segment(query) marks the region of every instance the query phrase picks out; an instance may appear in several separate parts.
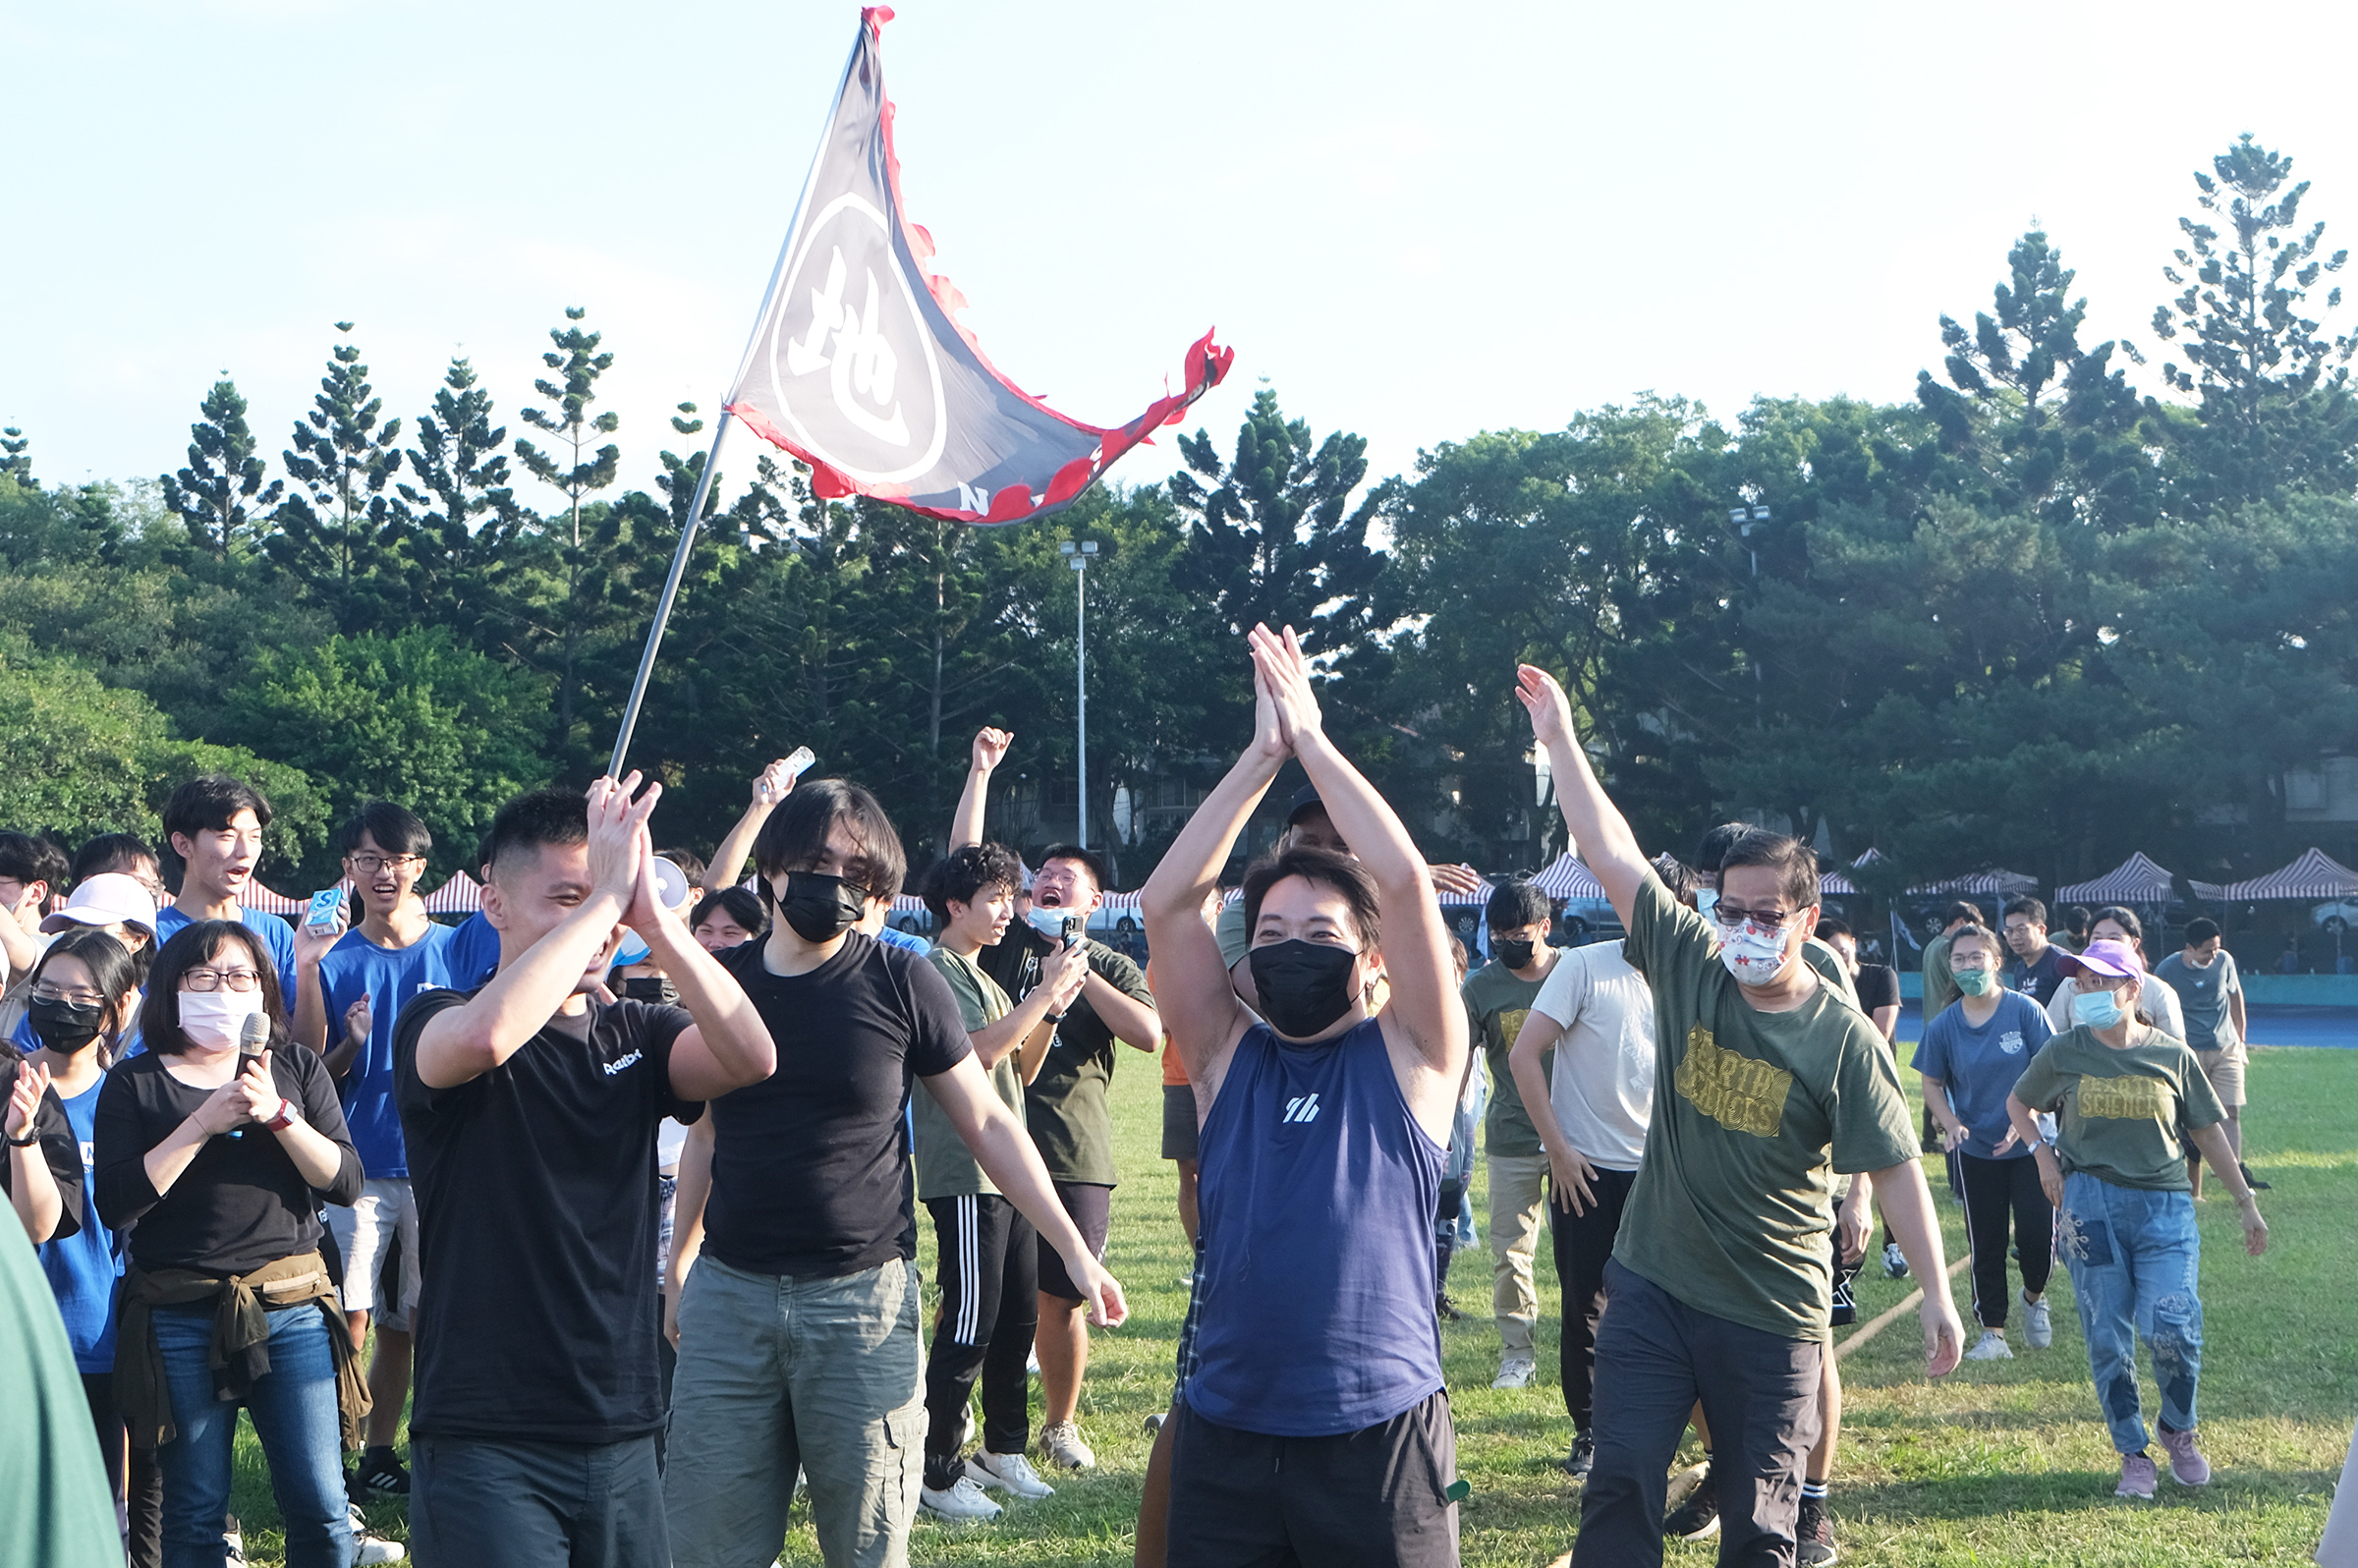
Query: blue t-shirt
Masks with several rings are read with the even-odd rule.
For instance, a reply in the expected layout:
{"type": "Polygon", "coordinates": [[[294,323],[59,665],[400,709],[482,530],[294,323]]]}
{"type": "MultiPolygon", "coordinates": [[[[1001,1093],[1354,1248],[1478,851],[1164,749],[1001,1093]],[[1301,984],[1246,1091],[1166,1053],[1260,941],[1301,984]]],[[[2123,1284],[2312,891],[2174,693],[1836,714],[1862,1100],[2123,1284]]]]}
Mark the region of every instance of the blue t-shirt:
{"type": "Polygon", "coordinates": [[[1977,1029],[1964,1017],[1962,1000],[1950,1004],[1927,1024],[1913,1062],[1917,1072],[1943,1083],[1953,1111],[1970,1133],[1961,1149],[1984,1159],[2028,1157],[2032,1149],[2019,1143],[2001,1157],[1994,1152],[2010,1127],[2005,1101],[2032,1058],[2054,1032],[2044,1010],[2021,993],[2007,990],[1987,1024],[1977,1029]]]}
{"type": "Polygon", "coordinates": [[[115,1346],[115,1296],[121,1269],[119,1235],[99,1221],[92,1179],[95,1118],[98,1098],[105,1084],[103,1077],[79,1095],[60,1099],[80,1150],[84,1173],[84,1225],[75,1236],[42,1244],[35,1250],[58,1305],[79,1372],[107,1373],[113,1370],[115,1346]]]}
{"type": "MultiPolygon", "coordinates": [[[[274,960],[280,985],[283,1005],[291,1017],[296,999],[296,965],[293,927],[287,921],[277,916],[240,907],[238,921],[261,938],[274,960]]],[[[173,905],[159,910],[156,921],[156,939],[159,947],[193,922],[191,917],[173,905]]]]}
{"type": "Polygon", "coordinates": [[[499,932],[479,910],[451,929],[444,959],[453,977],[450,988],[471,992],[488,982],[497,969],[500,951],[499,932]]]}
{"type": "Polygon", "coordinates": [[[929,951],[932,944],[921,938],[887,925],[877,933],[876,940],[884,944],[922,955],[929,951]]]}
{"type": "Polygon", "coordinates": [[[369,1179],[408,1179],[410,1172],[395,1095],[393,1040],[400,1011],[412,998],[430,990],[471,988],[477,981],[460,978],[450,961],[455,929],[430,923],[424,935],[409,948],[389,949],[370,941],[359,929],[348,931],[319,963],[330,1049],[343,1037],[345,1011],[365,995],[371,1005],[370,1034],[348,1070],[342,1086],[343,1108],[354,1146],[369,1179]]]}

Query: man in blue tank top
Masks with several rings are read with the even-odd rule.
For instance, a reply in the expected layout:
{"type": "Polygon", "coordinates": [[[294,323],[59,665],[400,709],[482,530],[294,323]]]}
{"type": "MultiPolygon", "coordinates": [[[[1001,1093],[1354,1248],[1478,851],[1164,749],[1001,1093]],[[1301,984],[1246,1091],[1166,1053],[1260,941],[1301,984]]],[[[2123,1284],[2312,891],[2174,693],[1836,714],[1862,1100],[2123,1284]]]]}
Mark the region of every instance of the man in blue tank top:
{"type": "Polygon", "coordinates": [[[1822,1364],[1829,1349],[1835,1175],[1869,1173],[1890,1228],[1926,1290],[1920,1317],[1931,1375],[1954,1369],[1962,1336],[1913,1124],[1881,1035],[1802,955],[1818,918],[1818,865],[1808,846],[1778,833],[1748,831],[1726,851],[1710,919],[1671,900],[1575,742],[1568,700],[1551,675],[1525,664],[1516,690],[1548,756],[1565,823],[1630,932],[1623,950],[1654,995],[1658,1072],[1643,1156],[1603,1278],[1608,1301],[1596,1339],[1596,1461],[1583,1493],[1573,1568],[1617,1568],[1661,1562],[1665,1471],[1698,1399],[1715,1443],[1708,1458],[1721,1528],[1722,1565],[1833,1561],[1822,1514],[1804,1506],[1805,1462],[1820,1434],[1822,1364]]]}
{"type": "Polygon", "coordinates": [[[1169,1421],[1174,1431],[1166,1563],[1172,1568],[1263,1561],[1453,1566],[1458,1561],[1455,1452],[1432,1305],[1432,1219],[1468,1046],[1468,1031],[1430,876],[1397,816],[1324,735],[1298,640],[1258,626],[1250,636],[1257,697],[1255,741],[1184,828],[1142,894],[1163,1021],[1187,1069],[1201,1121],[1202,1186],[1195,1358],[1169,1421]],[[1249,870],[1243,895],[1263,1022],[1240,1003],[1201,908],[1240,832],[1289,756],[1298,759],[1357,858],[1292,848],[1249,870]],[[1372,1015],[1367,1000],[1380,977],[1388,999],[1372,1015]]]}

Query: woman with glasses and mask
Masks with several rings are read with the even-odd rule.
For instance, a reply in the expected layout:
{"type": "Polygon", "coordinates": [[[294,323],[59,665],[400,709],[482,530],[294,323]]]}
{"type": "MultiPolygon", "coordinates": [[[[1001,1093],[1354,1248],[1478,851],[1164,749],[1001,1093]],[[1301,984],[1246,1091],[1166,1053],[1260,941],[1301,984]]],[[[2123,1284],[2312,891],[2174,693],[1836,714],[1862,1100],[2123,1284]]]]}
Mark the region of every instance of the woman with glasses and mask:
{"type": "Polygon", "coordinates": [[[168,1568],[222,1561],[221,1524],[229,1502],[237,1408],[246,1406],[268,1457],[291,1568],[345,1568],[356,1552],[341,1472],[341,1447],[357,1446],[367,1400],[332,1283],[319,1255],[319,1204],[352,1204],[363,1176],[330,1077],[317,1055],[291,1042],[272,953],[239,923],[201,920],[183,926],[159,951],[140,1018],[146,1050],[109,1073],[96,1105],[94,1196],[104,1221],[133,1231],[118,1330],[115,1390],[135,1445],[154,1449],[163,1484],[163,1561],[168,1568]]]}
{"type": "Polygon", "coordinates": [[[2173,1482],[2188,1487],[2208,1484],[2212,1470],[2196,1444],[2197,1385],[2203,1347],[2199,1242],[2186,1164],[2190,1149],[2199,1150],[2239,1204],[2248,1254],[2261,1255],[2269,1233],[2222,1131],[2224,1109],[2189,1046],[2137,1017],[2145,966],[2128,941],[2099,937],[2065,967],[2075,974],[2074,1025],[2040,1049],[2008,1096],[2007,1109],[2016,1137],[2032,1148],[2045,1196],[2059,1209],[2059,1245],[2073,1281],[2096,1391],[2122,1465],[2116,1496],[2151,1500],[2158,1481],[2136,1386],[2136,1345],[2141,1336],[2151,1349],[2160,1401],[2160,1437],[2173,1482]],[[2049,1145],[2033,1118],[2044,1111],[2057,1114],[2060,1135],[2049,1145]]]}
{"type": "Polygon", "coordinates": [[[27,1021],[40,1042],[29,1061],[46,1074],[48,1097],[69,1126],[84,1223],[78,1232],[38,1247],[39,1260],[56,1301],[95,1428],[99,1448],[134,1564],[154,1564],[159,1554],[160,1491],[151,1453],[126,1454],[126,1428],[114,1396],[115,1319],[121,1239],[98,1219],[92,1184],[96,1110],[106,1074],[140,1002],[136,956],[109,931],[92,924],[65,931],[50,945],[30,976],[27,1021]]]}
{"type": "MultiPolygon", "coordinates": [[[[2128,951],[2138,965],[2142,977],[2135,1010],[2142,1019],[2178,1039],[2186,1038],[2181,1004],[2173,988],[2151,971],[2144,954],[2142,925],[2137,916],[2125,907],[2109,906],[2098,912],[2091,926],[2089,939],[2113,941],[2128,951]]],[[[2049,1022],[2058,1034],[2074,1026],[2073,998],[2085,987],[2083,983],[2067,977],[2057,985],[2047,1006],[2049,1022]]]]}

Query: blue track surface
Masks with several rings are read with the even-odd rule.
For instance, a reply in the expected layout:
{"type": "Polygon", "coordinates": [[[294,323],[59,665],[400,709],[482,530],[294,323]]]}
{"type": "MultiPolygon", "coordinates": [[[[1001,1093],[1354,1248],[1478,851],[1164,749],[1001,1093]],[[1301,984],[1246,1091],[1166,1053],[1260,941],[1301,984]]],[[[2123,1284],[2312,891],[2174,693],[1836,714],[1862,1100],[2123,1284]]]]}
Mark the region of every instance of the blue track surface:
{"type": "MultiPolygon", "coordinates": [[[[2251,1043],[2258,1045],[2307,1046],[2358,1048],[2358,1009],[2324,1007],[2278,1006],[2253,1006],[2249,1012],[2251,1043]]],[[[1922,1022],[1919,1002],[1904,1001],[1898,1028],[1899,1041],[1911,1044],[1921,1039],[1922,1022]]]]}

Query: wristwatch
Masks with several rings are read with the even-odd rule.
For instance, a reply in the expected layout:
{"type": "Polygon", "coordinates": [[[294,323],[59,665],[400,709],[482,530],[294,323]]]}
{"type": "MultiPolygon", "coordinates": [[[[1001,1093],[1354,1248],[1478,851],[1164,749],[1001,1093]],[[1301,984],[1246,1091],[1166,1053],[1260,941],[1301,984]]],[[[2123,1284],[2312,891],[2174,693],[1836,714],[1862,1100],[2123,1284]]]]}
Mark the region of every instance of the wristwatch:
{"type": "Polygon", "coordinates": [[[9,1148],[28,1148],[38,1143],[40,1135],[37,1128],[28,1126],[26,1136],[22,1138],[6,1138],[5,1142],[9,1148]]]}
{"type": "Polygon", "coordinates": [[[276,1131],[284,1130],[296,1121],[296,1109],[291,1100],[282,1096],[281,1104],[276,1115],[262,1124],[267,1130],[276,1131]]]}

